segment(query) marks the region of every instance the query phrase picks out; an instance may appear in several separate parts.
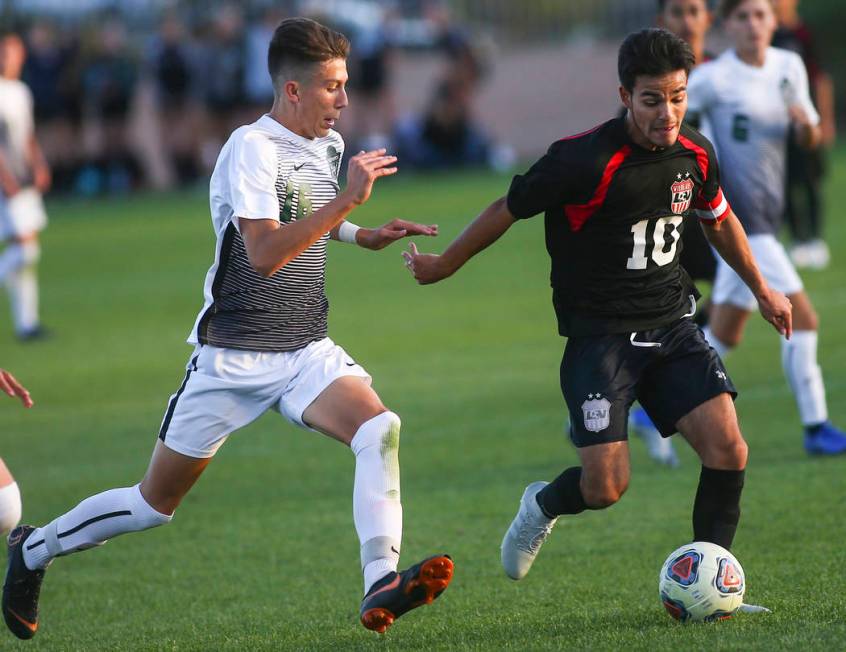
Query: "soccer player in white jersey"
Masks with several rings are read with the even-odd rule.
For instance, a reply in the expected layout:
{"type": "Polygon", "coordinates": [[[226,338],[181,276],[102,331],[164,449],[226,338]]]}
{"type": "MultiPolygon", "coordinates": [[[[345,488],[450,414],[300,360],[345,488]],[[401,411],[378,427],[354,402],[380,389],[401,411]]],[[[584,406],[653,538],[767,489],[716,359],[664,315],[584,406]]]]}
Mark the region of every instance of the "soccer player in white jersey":
{"type": "Polygon", "coordinates": [[[22,340],[32,340],[45,335],[39,321],[37,267],[40,254],[38,235],[47,222],[41,194],[49,189],[51,178],[49,169],[35,136],[33,116],[33,102],[30,89],[19,79],[25,58],[25,49],[20,37],[14,34],[0,36],[0,134],[0,239],[7,243],[0,256],[0,283],[5,283],[9,291],[16,334],[22,340]]]}
{"type": "Polygon", "coordinates": [[[337,179],[344,141],[332,128],[348,102],[346,94],[348,39],[312,20],[298,18],[282,21],[269,45],[268,64],[276,95],[271,112],[234,132],[220,153],[210,187],[212,219],[217,238],[214,260],[205,283],[205,303],[189,339],[195,344],[181,388],[170,398],[148,472],[140,484],[94,495],[43,527],[20,526],[9,535],[9,563],[2,599],[6,624],[20,638],[32,638],[37,628],[38,593],[45,569],[53,558],[96,546],[117,535],[167,524],[181,501],[229,434],[273,409],[298,426],[321,432],[350,446],[355,456],[353,516],[360,543],[365,595],[360,611],[363,626],[381,633],[406,611],[432,601],[448,586],[454,567],[448,555],[436,555],[397,573],[402,527],[398,456],[400,418],[386,408],[370,385],[370,375],[326,335],[327,301],[323,289],[326,245],[330,238],[377,250],[407,235],[435,235],[438,228],[397,220],[377,229],[358,228],[344,219],[368,199],[376,179],[396,173],[396,158],[380,150],[360,153],[350,159],[346,188],[340,192],[337,179]]]}
{"type": "MultiPolygon", "coordinates": [[[[2,458],[0,458],[0,535],[4,535],[15,527],[19,522],[22,508],[19,488],[14,478],[2,458]]],[[[0,368],[0,390],[11,397],[20,399],[25,408],[33,407],[33,402],[29,393],[10,372],[0,368]]]]}
{"type": "MultiPolygon", "coordinates": [[[[793,306],[794,332],[790,340],[782,339],[782,360],[784,371],[796,400],[805,432],[804,446],[810,454],[838,454],[846,452],[846,435],[829,422],[822,373],[817,361],[817,315],[791,262],[776,236],[784,209],[786,143],[792,132],[802,146],[810,149],[820,144],[819,116],[810,99],[807,75],[801,58],[794,53],[769,46],[777,24],[771,0],[724,0],[719,10],[734,46],[716,59],[693,70],[688,89],[690,111],[700,113],[709,120],[723,175],[723,188],[749,236],[750,246],[768,283],[788,296],[793,306]]],[[[720,261],[713,291],[714,306],[705,333],[710,343],[722,356],[740,342],[747,319],[755,306],[754,299],[739,277],[724,261],[720,261]]]]}

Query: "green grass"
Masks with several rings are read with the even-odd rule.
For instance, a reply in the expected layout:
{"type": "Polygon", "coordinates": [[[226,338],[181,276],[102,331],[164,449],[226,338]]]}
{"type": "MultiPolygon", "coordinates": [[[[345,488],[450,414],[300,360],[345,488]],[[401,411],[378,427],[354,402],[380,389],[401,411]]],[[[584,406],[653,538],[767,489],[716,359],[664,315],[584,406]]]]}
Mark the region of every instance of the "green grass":
{"type": "MultiPolygon", "coordinates": [[[[666,555],[690,537],[690,509],[700,467],[681,441],[682,469],[673,472],[650,463],[639,440],[632,444],[633,480],[624,501],[610,509],[562,520],[527,579],[517,584],[506,579],[499,566],[499,542],[527,482],[552,477],[578,459],[563,430],[565,414],[557,378],[563,342],[555,333],[541,220],[518,224],[501,242],[442,285],[418,288],[403,269],[397,246],[375,254],[333,243],[329,261],[330,333],[370,370],[383,401],[404,418],[401,453],[405,518],[404,562],[446,550],[457,560],[455,582],[438,603],[401,619],[384,638],[367,632],[357,622],[360,587],[357,541],[351,520],[352,455],[344,447],[269,415],[231,437],[168,527],[111,541],[106,547],[56,561],[46,578],[42,602],[42,629],[28,650],[577,649],[842,649],[846,647],[844,459],[810,459],[802,452],[800,423],[780,367],[777,339],[759,318],[727,365],[741,393],[737,406],[751,450],[742,521],[734,549],[747,572],[749,600],[773,608],[769,616],[744,616],[709,626],[680,626],[667,617],[657,599],[657,573],[666,555]]],[[[190,350],[183,342],[201,305],[202,279],[210,262],[213,242],[204,194],[175,194],[93,202],[53,201],[42,266],[44,321],[56,332],[52,340],[28,347],[14,343],[5,306],[0,309],[0,361],[29,385],[37,404],[30,412],[0,401],[0,450],[23,489],[25,522],[43,523],[95,491],[136,483],[146,467],[168,396],[179,386],[190,350]]],[[[507,188],[508,179],[489,174],[387,179],[354,220],[371,225],[396,216],[440,223],[443,234],[437,242],[419,242],[421,248],[440,250],[480,208],[507,188]]],[[[829,187],[831,268],[804,276],[821,318],[821,354],[833,420],[846,424],[846,338],[842,325],[846,319],[846,224],[838,215],[846,201],[846,151],[839,151],[829,187]]],[[[1,632],[0,649],[15,649],[11,634],[1,632]]]]}

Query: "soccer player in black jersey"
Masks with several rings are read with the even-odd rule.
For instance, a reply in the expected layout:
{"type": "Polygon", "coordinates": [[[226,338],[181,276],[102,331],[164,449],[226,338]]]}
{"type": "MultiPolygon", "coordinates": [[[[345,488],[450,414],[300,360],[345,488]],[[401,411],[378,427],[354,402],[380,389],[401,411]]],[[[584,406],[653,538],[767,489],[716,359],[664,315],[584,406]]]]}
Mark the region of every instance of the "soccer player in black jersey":
{"type": "Polygon", "coordinates": [[[523,578],[559,516],[608,507],[621,499],[630,479],[626,421],[631,403],[637,398],[665,437],[679,431],[701,458],[702,468],[693,510],[693,537],[730,548],[738,524],[747,453],[732,400],[737,393],[719,358],[690,318],[697,291],[678,261],[680,232],[698,217],[710,242],[741,276],[757,298],[762,316],[787,338],[791,332],[791,306],[785,296],[769,288],[755,265],[743,229],[722,194],[716,157],[708,140],[683,123],[686,107],[686,82],[695,59],[687,43],[663,29],[649,29],[628,36],[619,52],[620,95],[628,110],[625,118],[612,119],[590,131],[557,141],[527,173],[514,178],[507,196],[494,201],[441,255],[419,253],[413,244],[403,257],[419,284],[435,283],[454,274],[473,256],[500,238],[517,220],[545,213],[546,245],[552,260],[551,285],[560,334],[569,337],[561,365],[561,385],[571,420],[570,434],[582,463],[565,471],[550,483],[534,482],[525,489],[518,513],[502,542],[502,564],[511,579],[523,578]]]}

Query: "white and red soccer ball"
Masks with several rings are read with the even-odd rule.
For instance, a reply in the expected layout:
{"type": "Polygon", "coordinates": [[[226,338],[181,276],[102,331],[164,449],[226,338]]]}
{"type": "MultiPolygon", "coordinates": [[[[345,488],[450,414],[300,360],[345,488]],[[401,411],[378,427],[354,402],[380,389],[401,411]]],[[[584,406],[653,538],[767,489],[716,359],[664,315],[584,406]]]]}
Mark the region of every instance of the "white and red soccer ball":
{"type": "Polygon", "coordinates": [[[664,563],[659,576],[659,596],[667,612],[674,618],[683,622],[707,622],[731,617],[742,604],[745,588],[745,578],[743,570],[736,558],[728,551],[716,544],[705,542],[693,542],[672,552],[664,563]]]}

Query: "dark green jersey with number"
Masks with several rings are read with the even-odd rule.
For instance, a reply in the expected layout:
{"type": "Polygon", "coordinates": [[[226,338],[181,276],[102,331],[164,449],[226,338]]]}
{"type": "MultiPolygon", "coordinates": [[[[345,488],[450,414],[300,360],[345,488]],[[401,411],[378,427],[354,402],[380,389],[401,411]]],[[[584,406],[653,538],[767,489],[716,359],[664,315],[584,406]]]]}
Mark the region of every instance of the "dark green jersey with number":
{"type": "MultiPolygon", "coordinates": [[[[559,140],[523,175],[514,176],[507,198],[509,210],[518,219],[545,213],[546,245],[552,262],[551,285],[561,335],[580,336],[639,331],[660,327],[691,311],[691,297],[699,297],[691,279],[678,263],[683,229],[690,220],[721,220],[729,210],[720,187],[718,166],[711,144],[699,132],[683,124],[677,144],[657,152],[641,148],[628,137],[622,117],[607,122],[586,133],[559,140]]],[[[695,222],[687,228],[700,228],[695,222]]]]}

